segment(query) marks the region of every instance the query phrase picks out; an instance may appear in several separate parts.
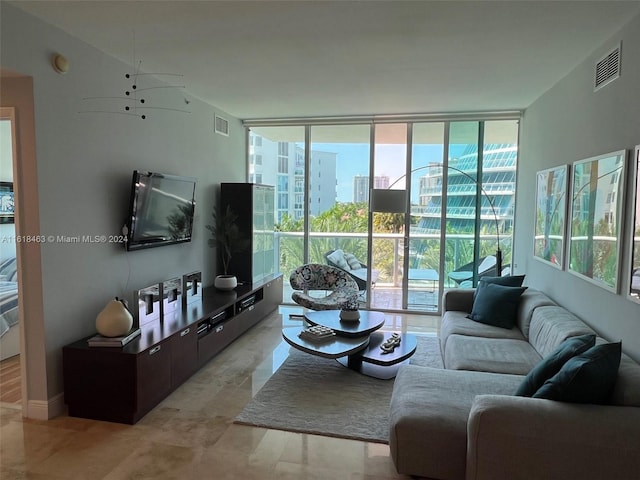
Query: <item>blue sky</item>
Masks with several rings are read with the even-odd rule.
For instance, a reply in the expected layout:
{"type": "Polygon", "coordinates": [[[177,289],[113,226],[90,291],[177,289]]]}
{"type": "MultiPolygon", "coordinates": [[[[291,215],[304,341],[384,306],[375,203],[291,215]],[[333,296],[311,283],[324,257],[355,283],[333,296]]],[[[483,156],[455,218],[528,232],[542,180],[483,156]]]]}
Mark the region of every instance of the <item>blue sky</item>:
{"type": "MultiPolygon", "coordinates": [[[[337,152],[336,164],[337,188],[337,201],[342,202],[350,202],[353,198],[353,178],[358,175],[369,175],[369,144],[323,143],[314,143],[312,149],[328,152],[337,152]]],[[[406,146],[399,144],[384,144],[375,146],[375,176],[384,175],[389,176],[391,183],[405,173],[406,146]]],[[[442,162],[442,153],[443,145],[415,145],[413,153],[413,169],[419,168],[433,162],[442,162]]],[[[418,178],[425,173],[418,171],[413,180],[412,189],[412,200],[417,202],[418,178]]],[[[455,156],[460,154],[467,145],[451,145],[451,149],[455,156]]],[[[400,188],[404,188],[404,180],[400,180],[396,186],[400,188]]]]}

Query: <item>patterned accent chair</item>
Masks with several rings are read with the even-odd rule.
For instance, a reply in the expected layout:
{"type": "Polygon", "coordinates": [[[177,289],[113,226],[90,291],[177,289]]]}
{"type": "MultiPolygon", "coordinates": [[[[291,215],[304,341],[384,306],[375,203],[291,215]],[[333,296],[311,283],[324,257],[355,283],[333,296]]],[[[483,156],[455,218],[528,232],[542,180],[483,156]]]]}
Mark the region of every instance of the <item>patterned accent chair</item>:
{"type": "Polygon", "coordinates": [[[322,264],[311,263],[299,267],[292,272],[290,278],[291,287],[295,290],[292,294],[292,299],[298,304],[312,310],[336,310],[357,304],[359,289],[357,284],[350,275],[338,268],[322,264]],[[329,295],[321,296],[310,296],[308,291],[329,291],[329,295]]]}

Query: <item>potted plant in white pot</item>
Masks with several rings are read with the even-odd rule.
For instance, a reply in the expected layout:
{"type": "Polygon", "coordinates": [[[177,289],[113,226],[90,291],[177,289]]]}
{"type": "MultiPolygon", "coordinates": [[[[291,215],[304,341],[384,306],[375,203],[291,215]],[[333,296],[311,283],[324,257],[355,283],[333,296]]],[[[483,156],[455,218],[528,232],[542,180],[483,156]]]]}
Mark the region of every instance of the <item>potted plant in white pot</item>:
{"type": "Polygon", "coordinates": [[[217,276],[214,281],[214,286],[221,290],[233,290],[237,285],[237,278],[228,272],[229,264],[234,254],[244,251],[249,246],[249,241],[243,237],[236,222],[238,215],[233,212],[228,204],[227,207],[222,213],[215,206],[212,213],[214,221],[212,225],[207,225],[206,228],[211,231],[212,238],[208,242],[210,247],[217,247],[222,264],[222,270],[223,274],[217,276]]]}

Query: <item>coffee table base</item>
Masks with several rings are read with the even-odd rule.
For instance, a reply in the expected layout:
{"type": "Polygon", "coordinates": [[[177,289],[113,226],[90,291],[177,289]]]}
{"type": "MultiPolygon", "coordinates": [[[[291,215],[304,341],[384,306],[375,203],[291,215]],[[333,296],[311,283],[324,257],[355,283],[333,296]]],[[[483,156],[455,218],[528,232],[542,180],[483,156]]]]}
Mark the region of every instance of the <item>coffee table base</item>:
{"type": "Polygon", "coordinates": [[[378,379],[387,380],[395,378],[400,367],[403,365],[409,364],[410,360],[408,359],[399,363],[387,366],[382,366],[357,360],[352,357],[344,357],[336,359],[337,362],[346,367],[359,373],[378,379]]]}
{"type": "Polygon", "coordinates": [[[401,342],[392,353],[383,354],[380,347],[394,332],[375,332],[370,335],[370,341],[367,347],[359,351],[348,356],[342,357],[336,359],[339,363],[346,367],[372,377],[387,380],[395,377],[400,366],[409,363],[409,358],[415,353],[417,345],[417,340],[414,334],[400,334],[401,342]]]}

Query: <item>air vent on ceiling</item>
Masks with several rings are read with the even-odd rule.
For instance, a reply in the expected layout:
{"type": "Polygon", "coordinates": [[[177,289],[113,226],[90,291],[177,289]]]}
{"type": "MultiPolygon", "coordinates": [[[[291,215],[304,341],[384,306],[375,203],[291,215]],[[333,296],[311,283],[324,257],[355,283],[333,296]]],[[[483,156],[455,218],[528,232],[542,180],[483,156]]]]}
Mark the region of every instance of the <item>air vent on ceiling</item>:
{"type": "Polygon", "coordinates": [[[227,136],[229,136],[229,121],[224,118],[217,115],[215,115],[215,132],[222,135],[227,136]]]}
{"type": "Polygon", "coordinates": [[[595,69],[595,76],[594,91],[596,91],[620,77],[620,71],[621,51],[620,44],[598,61],[596,62],[595,69]]]}

